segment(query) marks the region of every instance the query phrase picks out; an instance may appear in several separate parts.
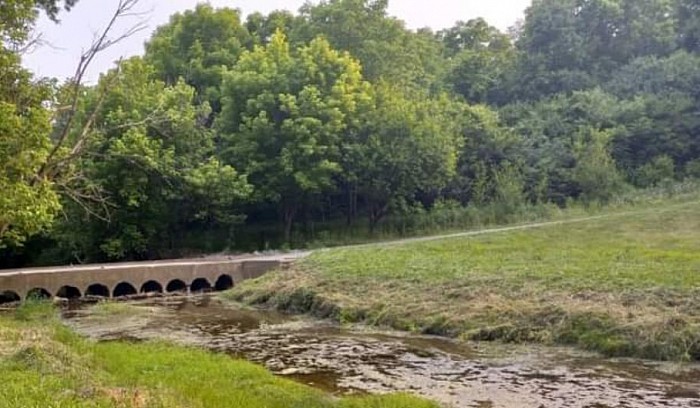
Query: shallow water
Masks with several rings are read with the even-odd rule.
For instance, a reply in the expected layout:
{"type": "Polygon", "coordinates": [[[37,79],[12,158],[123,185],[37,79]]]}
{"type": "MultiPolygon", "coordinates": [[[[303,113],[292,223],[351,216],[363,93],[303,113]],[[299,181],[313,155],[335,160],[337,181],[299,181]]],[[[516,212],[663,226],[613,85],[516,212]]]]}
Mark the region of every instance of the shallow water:
{"type": "Polygon", "coordinates": [[[700,365],[663,364],[636,360],[611,360],[565,348],[463,343],[441,338],[376,331],[360,327],[342,328],[329,323],[225,305],[209,297],[147,300],[134,302],[143,312],[105,318],[86,307],[65,312],[65,320],[79,333],[100,340],[140,340],[163,339],[182,344],[198,346],[262,364],[275,373],[337,394],[374,393],[405,391],[438,401],[448,407],[515,408],[593,408],[700,407],[700,365]]]}

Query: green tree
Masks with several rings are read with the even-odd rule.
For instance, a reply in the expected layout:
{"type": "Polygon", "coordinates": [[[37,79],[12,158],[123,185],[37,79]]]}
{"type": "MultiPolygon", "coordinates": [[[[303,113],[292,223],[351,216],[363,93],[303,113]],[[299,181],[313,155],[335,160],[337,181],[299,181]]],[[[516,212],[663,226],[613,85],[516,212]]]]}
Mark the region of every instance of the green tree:
{"type": "Polygon", "coordinates": [[[52,180],[40,175],[40,170],[50,154],[51,144],[49,137],[51,130],[51,114],[43,104],[52,97],[50,83],[34,80],[31,73],[22,68],[19,55],[15,52],[28,38],[29,32],[36,20],[39,6],[49,7],[53,3],[47,2],[39,4],[29,0],[18,0],[0,3],[0,192],[0,247],[21,245],[27,238],[49,227],[60,208],[59,197],[54,190],[52,180]]]}
{"type": "Polygon", "coordinates": [[[685,49],[692,52],[700,52],[700,0],[677,0],[678,28],[678,37],[680,45],[685,49]]]}
{"type": "Polygon", "coordinates": [[[617,193],[619,193],[623,185],[623,180],[611,155],[609,146],[611,137],[610,132],[602,132],[589,128],[583,128],[578,133],[574,148],[574,153],[576,160],[576,165],[573,171],[573,179],[577,184],[580,191],[580,197],[584,202],[605,204],[617,193]]]}
{"type": "Polygon", "coordinates": [[[438,35],[450,56],[451,66],[446,79],[456,93],[462,96],[468,101],[474,103],[484,103],[494,98],[497,86],[503,81],[504,77],[513,67],[516,55],[515,49],[508,36],[488,24],[482,19],[476,19],[465,22],[459,22],[452,28],[439,32],[438,35]]]}
{"type": "Polygon", "coordinates": [[[334,176],[340,171],[340,142],[358,107],[367,99],[368,86],[362,79],[359,63],[346,54],[334,51],[325,39],[315,39],[307,46],[291,50],[284,34],[279,30],[265,47],[259,46],[252,51],[244,53],[236,67],[226,76],[223,87],[224,105],[217,125],[224,138],[224,156],[227,163],[236,163],[249,177],[256,190],[259,199],[277,203],[284,223],[285,238],[289,241],[293,222],[299,210],[307,199],[335,188],[334,176]]]}
{"type": "Polygon", "coordinates": [[[73,207],[67,225],[63,225],[61,239],[66,240],[83,259],[140,259],[168,254],[178,249],[179,242],[194,230],[234,224],[241,219],[235,212],[236,206],[250,194],[250,185],[230,166],[224,165],[214,158],[213,133],[201,124],[209,112],[207,107],[195,104],[195,90],[181,81],[170,87],[158,79],[154,68],[139,58],[132,58],[102,77],[96,93],[103,87],[106,93],[101,112],[96,119],[88,153],[81,162],[86,177],[107,195],[109,208],[104,218],[96,217],[100,209],[82,213],[80,208],[73,207]]]}
{"type": "Polygon", "coordinates": [[[619,129],[618,119],[623,109],[621,100],[599,89],[594,90],[574,92],[570,95],[559,95],[533,103],[511,105],[503,108],[500,112],[505,126],[510,127],[523,141],[518,153],[525,166],[523,170],[526,175],[529,194],[532,200],[551,201],[563,206],[569,197],[579,196],[580,190],[571,173],[576,165],[575,147],[578,141],[581,128],[591,128],[597,131],[612,131],[617,136],[619,129]],[[542,183],[546,183],[546,187],[542,193],[542,183]]]}
{"type": "Polygon", "coordinates": [[[676,15],[672,0],[535,0],[526,13],[525,23],[517,43],[520,54],[519,65],[512,86],[516,89],[515,94],[522,99],[536,99],[543,96],[590,88],[609,78],[610,74],[633,59],[649,55],[666,56],[676,49],[676,15]]]}
{"type": "Polygon", "coordinates": [[[649,95],[662,95],[672,93],[680,93],[689,95],[700,102],[700,55],[691,53],[681,50],[667,57],[661,57],[651,56],[638,58],[616,71],[605,87],[610,92],[621,98],[628,99],[642,94],[649,95]]]}
{"type": "Polygon", "coordinates": [[[634,181],[637,186],[642,187],[649,187],[658,186],[661,182],[675,179],[675,165],[674,160],[670,157],[665,155],[661,155],[637,169],[634,175],[634,181]]]}
{"type": "Polygon", "coordinates": [[[257,12],[248,15],[245,25],[256,45],[263,45],[269,42],[278,29],[286,33],[293,33],[299,26],[303,24],[303,17],[296,15],[289,11],[280,10],[276,10],[267,15],[257,12]]]}
{"type": "Polygon", "coordinates": [[[460,140],[458,127],[450,118],[457,115],[461,106],[446,98],[430,99],[420,94],[405,93],[394,87],[381,83],[374,91],[374,107],[366,115],[360,129],[345,141],[344,175],[352,177],[359,193],[366,203],[371,231],[396,206],[407,200],[414,200],[417,193],[438,190],[445,187],[455,172],[460,140]]]}
{"type": "Polygon", "coordinates": [[[684,93],[676,92],[657,94],[641,94],[619,106],[618,126],[613,141],[613,154],[620,168],[625,170],[632,181],[636,179],[637,169],[649,163],[659,156],[669,156],[677,168],[681,169],[689,162],[699,158],[700,150],[700,141],[697,137],[700,127],[700,119],[697,114],[697,100],[684,93]]]}
{"type": "Polygon", "coordinates": [[[77,4],[78,0],[36,0],[35,2],[38,8],[39,8],[46,12],[47,16],[52,20],[57,21],[57,17],[60,12],[62,7],[65,11],[70,11],[71,8],[77,4]]]}
{"type": "Polygon", "coordinates": [[[496,173],[509,163],[516,163],[523,159],[525,146],[519,135],[504,126],[497,112],[484,105],[464,106],[460,119],[462,138],[462,148],[459,156],[457,177],[450,183],[449,194],[464,204],[473,203],[479,205],[491,201],[497,196],[492,181],[496,173]]]}
{"type": "Polygon", "coordinates": [[[308,3],[299,10],[304,22],[290,34],[293,42],[305,43],[320,35],[326,38],[334,49],[348,52],[361,62],[366,80],[375,82],[381,79],[406,86],[434,87],[441,79],[445,66],[440,43],[431,32],[424,30],[413,32],[407,29],[402,21],[389,16],[387,12],[388,0],[325,0],[316,4],[308,3]]]}
{"type": "Polygon", "coordinates": [[[449,56],[454,56],[464,51],[486,50],[484,49],[499,50],[508,49],[512,48],[511,39],[505,34],[500,32],[497,28],[490,25],[482,18],[477,18],[465,22],[460,20],[452,27],[438,32],[437,35],[445,47],[445,50],[449,56]]]}
{"type": "Polygon", "coordinates": [[[198,102],[209,102],[214,112],[220,111],[220,87],[226,71],[233,68],[242,52],[252,47],[253,39],[241,20],[240,11],[228,8],[216,9],[206,4],[198,4],[195,9],[173,15],[168,24],[159,27],[146,45],[145,60],[154,66],[160,78],[170,85],[174,85],[182,78],[197,91],[198,102]]]}
{"type": "Polygon", "coordinates": [[[51,130],[51,115],[42,104],[48,96],[48,89],[40,84],[32,84],[30,74],[19,66],[19,60],[12,54],[1,50],[0,55],[0,192],[0,247],[22,244],[26,238],[39,232],[50,226],[60,207],[58,197],[54,190],[51,180],[39,177],[39,172],[49,154],[51,144],[48,136],[51,130]]]}

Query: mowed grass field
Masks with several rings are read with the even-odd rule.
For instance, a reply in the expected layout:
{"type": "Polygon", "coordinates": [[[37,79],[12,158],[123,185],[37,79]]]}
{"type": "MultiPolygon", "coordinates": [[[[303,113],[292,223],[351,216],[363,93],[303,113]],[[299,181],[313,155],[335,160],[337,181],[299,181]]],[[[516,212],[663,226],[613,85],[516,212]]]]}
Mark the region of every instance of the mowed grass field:
{"type": "Polygon", "coordinates": [[[528,229],[430,241],[318,251],[289,271],[280,271],[241,285],[228,295],[236,300],[335,319],[342,322],[359,322],[419,332],[471,339],[573,345],[615,356],[630,356],[666,360],[700,360],[700,202],[676,202],[588,220],[528,229]]]}
{"type": "Polygon", "coordinates": [[[263,368],[246,362],[234,360],[229,356],[159,343],[130,344],[118,342],[96,343],[81,339],[61,324],[56,317],[56,311],[49,305],[29,305],[21,306],[15,315],[0,315],[0,407],[7,408],[48,407],[55,408],[91,407],[140,408],[227,408],[231,407],[300,408],[432,408],[438,405],[404,395],[376,396],[341,399],[293,382],[275,377],[263,368]]]}

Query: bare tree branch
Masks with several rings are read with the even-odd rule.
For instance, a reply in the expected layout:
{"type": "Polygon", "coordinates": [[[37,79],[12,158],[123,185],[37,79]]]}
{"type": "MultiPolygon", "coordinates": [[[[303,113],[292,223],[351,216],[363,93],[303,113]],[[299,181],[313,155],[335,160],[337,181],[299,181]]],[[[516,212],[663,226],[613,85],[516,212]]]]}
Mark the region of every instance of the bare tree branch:
{"type": "Polygon", "coordinates": [[[90,133],[101,111],[108,92],[119,79],[120,75],[121,59],[117,64],[116,71],[109,81],[101,85],[98,98],[85,120],[78,129],[74,129],[86,75],[95,58],[102,52],[147,28],[146,16],[150,13],[135,10],[141,0],[118,0],[117,7],[104,29],[96,34],[89,48],[82,53],[74,74],[68,85],[68,103],[64,106],[55,107],[54,119],[62,118],[63,122],[59,130],[53,146],[47,158],[37,173],[35,182],[47,179],[52,180],[63,195],[73,201],[89,215],[106,222],[110,222],[110,210],[113,206],[109,202],[106,194],[100,187],[90,183],[80,169],[71,166],[84,152],[89,143],[90,133]],[[121,21],[135,17],[140,19],[119,35],[111,36],[116,26],[121,21]],[[58,154],[65,148],[69,151],[66,155],[58,154]],[[74,140],[70,135],[76,135],[74,140]],[[71,138],[70,145],[66,145],[71,138]]]}
{"type": "Polygon", "coordinates": [[[31,52],[37,48],[45,44],[42,33],[33,33],[27,40],[21,44],[17,45],[14,50],[17,54],[22,55],[27,54],[31,52]]]}
{"type": "Polygon", "coordinates": [[[79,172],[71,176],[58,182],[57,186],[62,193],[72,201],[79,206],[88,214],[100,220],[107,222],[111,220],[110,216],[111,212],[110,209],[115,207],[108,199],[100,186],[93,184],[84,176],[79,172]]]}
{"type": "Polygon", "coordinates": [[[98,100],[87,119],[83,125],[81,132],[68,155],[56,161],[52,166],[52,170],[49,175],[52,178],[57,177],[62,167],[76,158],[82,153],[82,150],[87,142],[89,134],[96,119],[104,103],[108,91],[118,79],[120,73],[122,60],[120,59],[117,63],[116,73],[110,79],[106,85],[102,88],[98,100]]]}
{"type": "MultiPolygon", "coordinates": [[[[138,16],[142,14],[134,10],[141,0],[119,0],[118,6],[107,25],[95,39],[89,48],[81,56],[74,75],[71,80],[71,86],[70,107],[68,111],[66,122],[63,126],[55,143],[47,159],[38,173],[38,178],[42,179],[48,176],[57,154],[63,146],[71,131],[78,107],[82,85],[88,69],[97,55],[103,51],[147,28],[146,20],[141,19],[120,35],[114,38],[110,38],[110,34],[119,20],[128,17],[138,16]]],[[[77,155],[84,144],[82,138],[87,137],[97,112],[102,107],[100,102],[91,114],[92,120],[85,123],[80,133],[80,138],[75,142],[73,151],[78,146],[77,155]]]]}

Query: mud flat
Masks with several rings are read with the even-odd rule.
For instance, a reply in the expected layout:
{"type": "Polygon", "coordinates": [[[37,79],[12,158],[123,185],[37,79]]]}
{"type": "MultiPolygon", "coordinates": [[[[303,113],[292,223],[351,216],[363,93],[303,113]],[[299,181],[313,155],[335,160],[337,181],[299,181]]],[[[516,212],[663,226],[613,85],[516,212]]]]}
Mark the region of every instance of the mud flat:
{"type": "Polygon", "coordinates": [[[92,307],[65,312],[65,320],[78,333],[100,340],[165,340],[225,353],[262,364],[275,373],[339,395],[404,391],[431,399],[450,407],[549,408],[597,408],[700,407],[700,366],[696,364],[672,364],[630,359],[609,359],[567,348],[466,343],[430,336],[416,336],[398,332],[383,332],[360,327],[343,328],[330,323],[225,305],[210,297],[195,298],[155,299],[130,303],[128,312],[104,313],[92,307]]]}

